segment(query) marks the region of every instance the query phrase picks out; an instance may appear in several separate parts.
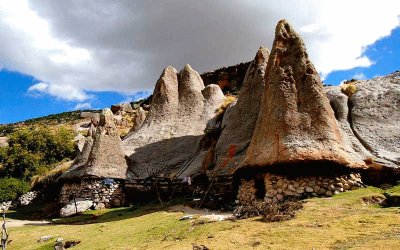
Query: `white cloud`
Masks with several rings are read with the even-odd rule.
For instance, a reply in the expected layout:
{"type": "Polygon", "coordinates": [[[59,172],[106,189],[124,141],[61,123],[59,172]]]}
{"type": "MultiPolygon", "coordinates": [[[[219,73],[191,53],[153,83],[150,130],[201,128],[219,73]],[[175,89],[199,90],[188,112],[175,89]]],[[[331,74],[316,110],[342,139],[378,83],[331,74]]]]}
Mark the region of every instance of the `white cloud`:
{"type": "Polygon", "coordinates": [[[90,98],[85,91],[116,91],[128,94],[143,90],[152,90],[157,79],[163,68],[170,64],[179,68],[189,62],[196,70],[202,72],[252,59],[259,45],[271,46],[277,21],[284,18],[290,21],[303,37],[312,60],[323,77],[332,71],[371,66],[373,62],[362,54],[367,46],[372,44],[380,38],[389,35],[391,30],[399,25],[400,0],[346,0],[324,1],[319,0],[255,1],[224,0],[184,1],[174,0],[166,1],[109,1],[105,0],[89,1],[18,0],[0,0],[0,67],[21,72],[33,76],[46,84],[32,86],[30,92],[52,95],[65,100],[83,101],[90,98]]]}
{"type": "Polygon", "coordinates": [[[42,82],[38,82],[40,83],[35,84],[28,88],[28,94],[30,94],[34,96],[39,96],[47,94],[56,97],[56,98],[68,101],[83,101],[87,100],[91,98],[91,96],[87,94],[83,91],[73,86],[67,85],[62,85],[50,84],[42,82]]]}
{"type": "Polygon", "coordinates": [[[353,75],[352,78],[358,80],[362,80],[366,79],[366,76],[362,73],[357,73],[353,75]]]}
{"type": "Polygon", "coordinates": [[[84,103],[78,103],[75,107],[74,109],[77,110],[91,109],[92,107],[92,105],[90,103],[86,102],[84,103]]]}

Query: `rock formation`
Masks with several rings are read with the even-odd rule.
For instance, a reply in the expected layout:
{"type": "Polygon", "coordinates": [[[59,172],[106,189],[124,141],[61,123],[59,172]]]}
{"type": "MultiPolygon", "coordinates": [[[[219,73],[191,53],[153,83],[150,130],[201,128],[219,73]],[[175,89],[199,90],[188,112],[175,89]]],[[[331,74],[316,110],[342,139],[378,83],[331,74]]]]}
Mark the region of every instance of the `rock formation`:
{"type": "Polygon", "coordinates": [[[349,119],[350,113],[348,105],[349,105],[349,100],[348,96],[343,93],[339,87],[335,86],[329,86],[325,88],[326,94],[334,111],[343,139],[343,146],[346,151],[354,160],[359,161],[365,161],[371,158],[372,154],[368,152],[356,137],[352,129],[349,119]]]}
{"type": "Polygon", "coordinates": [[[61,176],[61,179],[88,178],[108,178],[125,179],[127,167],[125,156],[121,149],[121,141],[113,120],[113,115],[110,109],[104,109],[101,115],[99,125],[96,129],[95,133],[93,135],[93,126],[89,130],[92,135],[88,136],[82,151],[78,156],[69,170],[61,176]]]}
{"type": "Polygon", "coordinates": [[[259,113],[260,102],[265,84],[264,83],[265,70],[269,54],[268,49],[261,47],[258,51],[254,59],[250,64],[246,74],[236,103],[230,105],[226,111],[222,121],[221,130],[222,130],[217,142],[215,149],[215,165],[214,174],[220,175],[225,174],[232,174],[241,161],[250,142],[259,113]]]}
{"type": "Polygon", "coordinates": [[[155,87],[149,112],[145,120],[138,130],[128,135],[123,141],[123,147],[129,158],[128,180],[141,179],[149,177],[182,178],[187,175],[200,172],[201,164],[194,166],[192,161],[201,153],[200,143],[207,121],[213,117],[216,109],[222,102],[224,97],[219,87],[214,85],[210,85],[205,88],[203,82],[198,73],[191,68],[190,65],[186,65],[178,75],[176,70],[170,66],[163,71],[155,87]]]}
{"type": "Polygon", "coordinates": [[[8,141],[7,137],[0,137],[0,147],[7,147],[8,145],[7,139],[8,141]]]}
{"type": "Polygon", "coordinates": [[[112,105],[111,107],[111,111],[115,114],[119,113],[117,112],[133,113],[133,109],[132,106],[128,103],[123,103],[116,105],[112,105]]]}
{"type": "Polygon", "coordinates": [[[234,92],[234,93],[240,89],[244,80],[245,75],[248,69],[251,62],[246,62],[231,66],[225,67],[201,74],[205,87],[211,84],[215,84],[219,86],[224,92],[234,92]]]}
{"type": "Polygon", "coordinates": [[[387,76],[364,81],[357,81],[356,86],[357,90],[355,94],[351,96],[349,101],[350,111],[350,122],[355,135],[364,147],[375,156],[375,160],[384,165],[398,168],[400,164],[400,114],[399,110],[400,104],[400,73],[396,72],[387,76]]]}
{"type": "Polygon", "coordinates": [[[265,76],[266,85],[261,103],[260,113],[253,136],[244,161],[243,166],[267,166],[279,164],[300,163],[315,161],[323,161],[351,167],[363,167],[365,162],[355,161],[343,150],[343,140],[336,122],[334,113],[324,92],[322,83],[318,74],[308,57],[303,41],[300,37],[286,21],[282,20],[277,24],[275,38],[272,50],[269,58],[265,76]]]}
{"type": "Polygon", "coordinates": [[[230,104],[224,112],[216,113],[225,99],[220,87],[211,83],[205,87],[201,76],[187,64],[179,73],[171,66],[165,68],[156,84],[149,108],[150,98],[142,105],[132,108],[131,104],[113,105],[113,112],[106,108],[101,115],[81,114],[92,120],[84,146],[70,168],[60,179],[71,182],[63,186],[60,198],[65,205],[69,202],[71,193],[77,197],[90,199],[98,207],[117,206],[125,203],[125,195],[122,190],[149,191],[157,182],[157,193],[159,183],[166,183],[167,190],[173,185],[182,190],[189,187],[181,185],[183,180],[205,173],[209,178],[197,178],[204,180],[202,193],[211,194],[214,200],[231,199],[234,195],[218,195],[234,191],[236,182],[240,185],[238,194],[239,204],[245,205],[263,200],[267,203],[274,203],[293,197],[328,196],[363,186],[360,173],[366,168],[381,168],[386,167],[399,170],[400,158],[400,114],[397,108],[400,104],[400,73],[365,81],[356,81],[357,92],[349,97],[340,91],[339,87],[324,87],[315,68],[309,59],[302,39],[286,21],[282,20],[278,23],[271,53],[261,46],[252,62],[206,74],[208,81],[218,78],[218,84],[226,86],[242,86],[237,101],[230,104]],[[120,141],[120,129],[125,119],[130,119],[131,131],[120,141]],[[232,73],[232,78],[226,77],[226,72],[232,73]],[[108,178],[116,179],[110,185],[108,178]],[[246,74],[242,73],[244,65],[247,69],[246,74]],[[234,81],[244,78],[243,83],[234,81]]]}

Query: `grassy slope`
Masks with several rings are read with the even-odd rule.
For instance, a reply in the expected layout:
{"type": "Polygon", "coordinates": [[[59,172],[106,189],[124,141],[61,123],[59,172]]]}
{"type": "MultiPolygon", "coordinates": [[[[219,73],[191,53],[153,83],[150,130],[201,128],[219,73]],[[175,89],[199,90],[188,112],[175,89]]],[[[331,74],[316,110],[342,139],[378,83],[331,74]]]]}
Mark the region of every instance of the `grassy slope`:
{"type": "Polygon", "coordinates": [[[159,211],[150,206],[134,210],[127,208],[99,211],[73,218],[60,221],[70,225],[28,226],[10,229],[10,237],[13,241],[10,246],[11,249],[52,249],[53,242],[45,243],[35,243],[41,236],[50,234],[69,240],[81,240],[82,243],[72,249],[191,249],[191,243],[203,244],[212,249],[400,249],[400,207],[382,208],[376,205],[368,205],[362,202],[362,197],[382,194],[383,190],[370,187],[337,195],[332,198],[317,198],[307,200],[304,210],[299,212],[297,218],[287,222],[267,223],[261,222],[256,218],[233,222],[229,221],[203,224],[193,226],[189,221],[178,221],[183,213],[159,211]],[[99,216],[96,220],[90,219],[91,214],[95,214],[99,216]],[[80,221],[84,225],[72,225],[80,221]]]}

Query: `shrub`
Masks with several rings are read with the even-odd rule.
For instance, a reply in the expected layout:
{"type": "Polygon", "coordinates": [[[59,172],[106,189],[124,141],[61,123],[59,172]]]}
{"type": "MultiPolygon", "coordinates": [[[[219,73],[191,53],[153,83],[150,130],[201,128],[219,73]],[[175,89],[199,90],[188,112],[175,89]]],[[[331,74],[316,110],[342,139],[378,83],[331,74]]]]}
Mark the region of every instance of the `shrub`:
{"type": "Polygon", "coordinates": [[[356,93],[357,89],[356,85],[352,82],[347,82],[349,83],[344,83],[341,87],[341,91],[349,97],[350,97],[354,94],[356,93]]]}
{"type": "Polygon", "coordinates": [[[0,162],[3,166],[2,175],[10,177],[21,178],[27,181],[34,175],[40,174],[44,174],[55,166],[56,164],[65,159],[72,159],[75,155],[75,143],[73,142],[74,134],[72,130],[65,127],[60,127],[53,129],[42,127],[32,127],[19,130],[11,134],[8,141],[9,146],[4,148],[2,153],[0,151],[0,162]]]}
{"type": "Polygon", "coordinates": [[[235,217],[239,219],[243,219],[260,216],[262,217],[262,221],[267,222],[275,222],[289,220],[295,217],[297,211],[303,208],[303,202],[296,200],[285,200],[285,201],[277,203],[272,204],[268,204],[264,202],[256,202],[250,205],[246,205],[238,206],[233,213],[235,217]]]}
{"type": "Polygon", "coordinates": [[[216,111],[217,115],[223,114],[229,105],[236,100],[236,97],[234,96],[226,96],[225,100],[224,101],[221,105],[216,111]]]}
{"type": "Polygon", "coordinates": [[[25,182],[21,180],[13,178],[2,178],[4,179],[0,179],[0,202],[2,202],[16,199],[19,196],[29,191],[29,185],[25,182]]]}

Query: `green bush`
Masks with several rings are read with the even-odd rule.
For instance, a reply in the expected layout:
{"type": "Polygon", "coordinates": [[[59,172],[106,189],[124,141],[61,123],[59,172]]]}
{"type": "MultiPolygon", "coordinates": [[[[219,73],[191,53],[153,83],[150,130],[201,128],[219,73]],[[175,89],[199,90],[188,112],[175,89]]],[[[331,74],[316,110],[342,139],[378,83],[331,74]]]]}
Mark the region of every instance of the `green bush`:
{"type": "Polygon", "coordinates": [[[9,146],[4,148],[0,154],[0,164],[2,165],[1,174],[4,177],[10,177],[19,178],[28,181],[33,175],[42,174],[51,169],[58,163],[65,159],[72,159],[75,155],[75,143],[73,142],[74,134],[72,130],[65,127],[52,128],[40,126],[42,127],[32,127],[19,130],[11,134],[8,139],[9,146]]]}
{"type": "Polygon", "coordinates": [[[25,182],[21,180],[13,178],[2,178],[4,179],[0,179],[0,202],[12,200],[16,199],[19,196],[29,191],[29,185],[25,182]]]}

